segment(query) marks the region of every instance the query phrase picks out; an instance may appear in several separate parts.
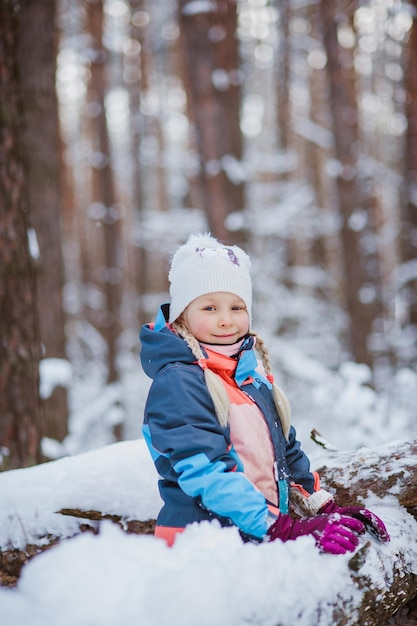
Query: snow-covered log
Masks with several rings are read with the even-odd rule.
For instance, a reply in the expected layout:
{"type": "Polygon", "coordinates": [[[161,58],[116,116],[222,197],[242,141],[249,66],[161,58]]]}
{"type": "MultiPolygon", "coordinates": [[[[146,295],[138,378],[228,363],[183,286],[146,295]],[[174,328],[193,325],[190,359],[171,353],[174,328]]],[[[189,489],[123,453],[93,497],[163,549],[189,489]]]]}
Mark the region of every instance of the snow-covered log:
{"type": "MultiPolygon", "coordinates": [[[[398,441],[374,448],[362,448],[354,452],[328,451],[329,457],[325,465],[318,469],[321,480],[322,487],[333,493],[337,502],[343,505],[366,504],[371,507],[373,501],[395,501],[414,515],[417,510],[417,441],[408,442],[398,441]]],[[[363,592],[360,603],[351,608],[357,616],[357,621],[353,622],[345,613],[347,606],[343,606],[338,619],[336,610],[334,623],[341,625],[356,623],[366,625],[377,625],[383,623],[417,594],[417,570],[409,561],[410,554],[399,551],[390,561],[382,560],[379,568],[381,575],[380,585],[376,585],[367,568],[367,553],[371,544],[367,543],[350,559],[351,578],[363,592]]],[[[412,539],[411,551],[417,556],[417,542],[412,539]]],[[[405,524],[411,523],[410,516],[404,515],[405,524]]],[[[379,558],[378,546],[375,546],[374,557],[379,558]]],[[[404,532],[409,532],[409,528],[404,527],[404,532]]]]}
{"type": "Polygon", "coordinates": [[[337,494],[337,498],[345,505],[354,504],[363,500],[372,494],[382,499],[392,495],[405,508],[412,509],[417,506],[417,441],[408,442],[398,441],[374,448],[362,448],[354,452],[329,452],[329,458],[325,465],[318,470],[324,488],[337,494]]]}
{"type": "MultiPolygon", "coordinates": [[[[204,587],[199,590],[201,603],[207,601],[203,588],[226,588],[224,598],[221,593],[210,597],[210,606],[216,614],[225,611],[225,605],[244,616],[234,623],[252,623],[257,625],[292,626],[295,622],[305,626],[355,626],[380,626],[417,594],[417,523],[411,511],[416,506],[417,442],[398,442],[376,448],[347,452],[327,451],[326,461],[319,470],[324,488],[332,492],[340,504],[360,503],[371,509],[384,520],[392,538],[390,543],[381,544],[369,534],[361,538],[361,545],[353,555],[320,555],[308,537],[295,542],[264,544],[259,547],[243,545],[234,529],[191,527],[171,550],[143,536],[137,545],[132,534],[150,534],[161,503],[157,489],[157,476],[143,440],[115,444],[75,457],[69,457],[35,467],[0,473],[0,584],[4,572],[3,584],[11,584],[20,575],[20,565],[14,572],[12,561],[21,555],[47,570],[55,560],[64,567],[68,577],[62,585],[67,590],[80,575],[77,569],[72,575],[67,563],[73,549],[83,545],[83,558],[89,560],[88,551],[95,554],[96,541],[104,543],[106,555],[123,538],[135,553],[135,567],[141,571],[141,588],[151,589],[154,573],[147,579],[148,563],[160,563],[161,578],[157,588],[163,596],[172,586],[171,576],[165,589],[164,567],[174,568],[183,584],[178,587],[178,603],[187,602],[189,598],[180,596],[195,579],[193,567],[200,568],[199,555],[210,568],[204,571],[204,587]],[[60,540],[79,534],[88,527],[99,537],[83,533],[84,542],[74,540],[73,548],[60,540]],[[259,600],[263,610],[254,619],[252,604],[259,600]],[[33,556],[53,543],[59,544],[41,557],[33,556]],[[239,599],[239,592],[249,598],[247,612],[239,599]],[[256,567],[270,573],[259,582],[256,567]],[[242,570],[248,574],[243,580],[240,574],[242,570]]],[[[28,564],[22,592],[38,580],[37,568],[28,564]]],[[[402,623],[390,620],[389,626],[402,623]]],[[[133,581],[138,577],[134,568],[133,581]]],[[[100,578],[101,570],[93,574],[100,578]]]]}
{"type": "MultiPolygon", "coordinates": [[[[412,509],[417,506],[417,442],[405,442],[401,441],[370,449],[363,448],[354,452],[345,452],[329,451],[327,463],[318,470],[323,487],[334,494],[335,499],[342,505],[359,504],[372,506],[372,502],[377,503],[391,501],[400,507],[412,509]]],[[[394,555],[389,552],[387,557],[387,548],[373,540],[367,540],[356,552],[349,561],[347,574],[351,579],[345,583],[362,591],[362,594],[354,594],[353,599],[341,593],[340,599],[334,607],[334,616],[332,624],[339,626],[358,624],[365,626],[378,626],[391,617],[417,594],[417,569],[415,565],[417,558],[417,544],[409,546],[412,551],[399,549],[394,555]]],[[[126,532],[152,532],[152,524],[148,522],[143,531],[141,525],[136,526],[131,520],[125,525],[126,532]]],[[[100,519],[100,514],[93,511],[89,513],[64,509],[61,513],[93,519],[100,519]]],[[[412,522],[411,516],[405,510],[403,515],[404,533],[413,534],[409,526],[412,522]]],[[[123,519],[113,517],[113,521],[124,527],[123,519]]],[[[316,610],[320,615],[320,606],[316,610]]]]}

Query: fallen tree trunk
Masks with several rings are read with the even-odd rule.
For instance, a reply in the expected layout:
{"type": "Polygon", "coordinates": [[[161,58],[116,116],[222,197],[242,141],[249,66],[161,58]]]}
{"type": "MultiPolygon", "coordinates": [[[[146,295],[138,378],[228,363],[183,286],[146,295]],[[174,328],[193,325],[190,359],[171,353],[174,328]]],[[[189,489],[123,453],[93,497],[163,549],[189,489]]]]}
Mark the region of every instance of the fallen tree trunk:
{"type": "MultiPolygon", "coordinates": [[[[337,626],[380,626],[388,621],[389,626],[404,624],[404,617],[391,617],[399,610],[406,610],[407,603],[417,595],[417,524],[412,514],[417,506],[417,441],[409,442],[397,442],[376,448],[347,452],[328,451],[325,464],[318,469],[323,487],[334,494],[335,499],[342,505],[365,504],[386,521],[392,540],[387,544],[380,544],[368,535],[363,539],[360,547],[346,563],[346,576],[336,599],[324,596],[317,600],[317,624],[322,624],[320,613],[328,615],[329,602],[333,607],[333,618],[331,624],[337,626]]],[[[67,488],[67,474],[69,486],[75,471],[81,471],[85,482],[91,479],[86,475],[90,466],[85,455],[77,459],[75,470],[70,459],[65,460],[66,475],[61,469],[60,492],[61,501],[68,501],[68,507],[57,508],[56,513],[78,520],[74,532],[90,531],[99,532],[102,521],[111,521],[128,533],[149,534],[153,532],[155,520],[136,519],[127,513],[129,501],[139,494],[139,500],[156,480],[156,476],[144,475],[135,483],[134,492],[126,491],[125,497],[116,503],[112,511],[100,511],[95,503],[94,490],[86,486],[87,497],[83,497],[84,510],[75,504],[79,497],[67,488]]],[[[117,467],[123,475],[128,475],[141,451],[141,442],[115,443],[115,465],[109,465],[107,450],[92,452],[100,468],[104,467],[100,455],[106,455],[106,472],[100,471],[100,480],[113,490],[112,475],[117,467]]],[[[3,551],[1,560],[11,576],[2,583],[13,585],[20,573],[19,550],[14,546],[10,553],[3,551]]],[[[22,549],[22,564],[44,549],[45,545],[40,548],[22,549]]],[[[287,626],[278,616],[276,626],[287,626]]],[[[57,538],[51,535],[49,543],[56,543],[57,538]]],[[[42,473],[42,486],[46,479],[42,473]]]]}
{"type": "MultiPolygon", "coordinates": [[[[417,441],[412,442],[397,442],[371,449],[363,449],[353,452],[330,451],[328,463],[318,470],[323,487],[334,494],[335,499],[341,504],[346,505],[359,504],[364,505],[371,495],[382,501],[390,497],[412,513],[417,504],[417,441]]],[[[362,591],[360,603],[353,604],[349,598],[341,597],[340,602],[334,608],[334,625],[343,626],[358,624],[365,626],[379,626],[391,617],[417,595],[417,570],[410,561],[410,554],[399,551],[395,554],[395,558],[386,558],[383,546],[367,540],[356,552],[349,562],[350,583],[362,591]],[[372,568],[379,573],[376,580],[368,566],[370,558],[373,562],[372,568]]],[[[152,532],[153,521],[147,521],[145,528],[137,522],[128,521],[116,516],[104,516],[96,511],[84,512],[73,510],[60,510],[61,513],[94,520],[107,518],[113,521],[129,532],[152,532]]],[[[415,541],[415,559],[417,565],[417,545],[415,541]]],[[[404,510],[404,519],[407,524],[408,513],[404,510]]],[[[391,620],[390,624],[398,623],[391,620]]]]}
{"type": "Polygon", "coordinates": [[[79,509],[61,509],[58,513],[87,520],[98,521],[108,520],[118,525],[124,531],[131,534],[153,534],[154,532],[156,520],[148,520],[144,521],[140,520],[128,520],[119,515],[109,514],[104,514],[98,511],[93,510],[87,511],[83,511],[79,509]]]}
{"type": "MultiPolygon", "coordinates": [[[[354,554],[349,563],[349,567],[351,571],[351,578],[362,592],[361,601],[353,606],[346,602],[335,608],[335,624],[342,626],[357,624],[364,626],[377,626],[384,623],[409,602],[414,599],[417,593],[417,573],[407,571],[407,563],[400,553],[392,563],[392,569],[388,568],[381,562],[380,572],[381,576],[380,584],[376,585],[372,575],[366,570],[367,554],[370,547],[368,542],[354,554]],[[356,616],[352,622],[352,613],[356,616]]],[[[398,624],[394,620],[393,624],[398,624]]]]}
{"type": "Polygon", "coordinates": [[[337,498],[345,505],[354,504],[359,501],[363,501],[371,493],[381,499],[391,496],[397,500],[400,505],[408,509],[414,509],[417,505],[417,441],[410,442],[397,442],[371,449],[363,448],[353,452],[329,452],[329,462],[318,470],[324,488],[337,494],[337,498]]]}
{"type": "MultiPolygon", "coordinates": [[[[336,500],[343,505],[366,504],[367,500],[374,498],[385,500],[390,497],[414,516],[417,509],[417,441],[411,442],[397,442],[371,449],[363,448],[353,452],[329,452],[329,461],[318,470],[323,488],[333,493],[336,500]]],[[[392,561],[392,571],[381,566],[381,572],[384,582],[378,590],[363,567],[369,545],[364,547],[350,560],[351,577],[363,592],[362,601],[355,609],[358,619],[356,623],[366,625],[378,625],[392,616],[417,595],[417,570],[414,563],[411,567],[404,554],[398,553],[392,561]]],[[[335,623],[342,625],[353,623],[341,617],[335,623]]],[[[413,549],[417,558],[417,543],[414,536],[413,549]]]]}

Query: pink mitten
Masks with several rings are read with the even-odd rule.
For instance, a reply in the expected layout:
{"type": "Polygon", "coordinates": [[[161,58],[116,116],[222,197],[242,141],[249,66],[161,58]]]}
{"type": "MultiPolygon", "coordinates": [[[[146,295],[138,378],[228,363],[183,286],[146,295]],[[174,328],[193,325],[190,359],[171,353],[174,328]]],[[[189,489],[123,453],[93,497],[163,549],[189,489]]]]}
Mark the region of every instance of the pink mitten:
{"type": "Polygon", "coordinates": [[[285,514],[281,514],[268,531],[271,540],[281,539],[282,541],[293,540],[300,536],[307,535],[311,535],[315,538],[316,544],[323,552],[335,554],[341,554],[354,551],[359,542],[357,535],[362,534],[365,530],[364,525],[361,521],[350,516],[323,514],[300,520],[296,520],[285,514]]]}
{"type": "Polygon", "coordinates": [[[380,542],[386,542],[390,541],[390,536],[384,524],[381,519],[369,510],[365,508],[357,506],[339,507],[334,501],[330,501],[323,506],[318,513],[331,514],[338,513],[343,516],[347,515],[359,520],[363,523],[367,531],[377,538],[380,542]]]}

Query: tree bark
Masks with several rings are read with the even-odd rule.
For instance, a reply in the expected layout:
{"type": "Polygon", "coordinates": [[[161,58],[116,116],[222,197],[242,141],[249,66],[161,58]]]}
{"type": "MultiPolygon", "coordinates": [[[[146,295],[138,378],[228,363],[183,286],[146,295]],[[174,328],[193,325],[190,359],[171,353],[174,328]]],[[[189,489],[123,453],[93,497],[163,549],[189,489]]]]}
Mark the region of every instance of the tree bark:
{"type": "Polygon", "coordinates": [[[35,266],[29,250],[28,235],[28,210],[26,181],[24,177],[20,144],[22,133],[23,113],[17,63],[17,48],[18,44],[17,3],[12,0],[4,0],[0,5],[0,227],[0,446],[5,458],[0,457],[0,467],[16,468],[31,465],[40,461],[40,442],[42,434],[42,425],[39,386],[40,339],[37,311],[35,266]]]}
{"type": "Polygon", "coordinates": [[[329,463],[318,470],[324,488],[337,494],[338,499],[345,505],[360,503],[364,501],[370,493],[380,498],[391,496],[396,499],[401,506],[410,509],[417,507],[417,440],[410,442],[397,442],[374,449],[360,449],[355,452],[335,453],[333,458],[329,458],[329,463]]]}
{"type": "MultiPolygon", "coordinates": [[[[127,85],[129,96],[129,113],[131,118],[132,138],[132,165],[134,173],[133,178],[132,200],[134,209],[133,218],[139,231],[142,231],[144,207],[144,188],[142,180],[142,167],[139,159],[143,128],[145,123],[140,110],[141,95],[147,91],[149,81],[148,74],[150,51],[149,38],[145,28],[136,22],[137,16],[142,14],[144,10],[144,0],[129,0],[131,16],[130,37],[139,44],[138,60],[134,55],[127,66],[138,73],[137,80],[130,80],[127,85]]],[[[145,242],[141,241],[136,244],[134,251],[134,268],[132,272],[132,276],[135,283],[138,296],[137,313],[137,321],[140,326],[148,320],[143,297],[147,293],[149,280],[148,269],[148,254],[146,249],[145,242]]]]}
{"type": "Polygon", "coordinates": [[[278,142],[279,149],[285,152],[289,149],[290,143],[291,115],[290,98],[290,67],[291,57],[290,30],[290,19],[291,15],[290,6],[290,0],[280,0],[275,2],[280,18],[279,58],[277,65],[277,120],[278,142]]]}
{"type": "Polygon", "coordinates": [[[106,341],[107,347],[108,374],[107,379],[109,383],[117,381],[119,377],[116,363],[117,351],[117,340],[121,330],[120,317],[122,273],[121,260],[120,207],[117,205],[113,171],[111,162],[109,134],[105,106],[106,84],[105,64],[107,59],[107,53],[102,43],[104,8],[102,0],[89,0],[86,4],[87,11],[88,29],[93,41],[94,56],[91,63],[91,76],[89,84],[88,103],[91,108],[95,107],[97,112],[92,121],[93,151],[95,155],[92,171],[93,201],[102,206],[102,215],[99,222],[102,235],[102,267],[95,268],[105,296],[105,310],[99,312],[98,325],[106,341]]]}
{"type": "MultiPolygon", "coordinates": [[[[364,448],[354,452],[332,453],[329,457],[329,462],[318,470],[322,487],[333,493],[336,501],[344,505],[364,504],[371,495],[381,499],[391,497],[415,516],[417,511],[417,440],[410,442],[396,442],[373,449],[364,448]]],[[[417,572],[410,570],[406,563],[404,554],[399,553],[392,561],[392,569],[387,570],[381,561],[381,569],[385,587],[384,591],[374,586],[365,570],[361,571],[362,565],[366,559],[367,546],[362,547],[362,554],[356,553],[350,560],[351,578],[363,592],[361,603],[355,608],[358,612],[357,624],[377,626],[392,616],[409,601],[417,596],[417,572]]],[[[351,624],[354,622],[342,618],[334,624],[351,624]]]]}
{"type": "Polygon", "coordinates": [[[340,234],[342,247],[345,303],[349,318],[348,340],[350,349],[356,361],[373,366],[374,356],[370,348],[370,340],[374,332],[381,329],[381,321],[384,316],[382,301],[382,284],[375,213],[376,209],[370,181],[363,179],[360,169],[360,159],[362,147],[359,124],[359,113],[353,52],[353,47],[342,47],[338,40],[338,29],[340,25],[353,29],[353,16],[357,3],[346,0],[331,2],[320,0],[324,47],[327,55],[327,71],[329,86],[329,109],[334,140],[334,156],[337,161],[338,172],[335,176],[338,206],[342,222],[340,234]]]}
{"type": "Polygon", "coordinates": [[[416,61],[417,55],[417,0],[413,0],[409,3],[413,9],[413,22],[404,54],[404,85],[406,97],[405,108],[407,119],[407,127],[405,141],[405,165],[403,199],[404,204],[403,213],[402,242],[402,260],[411,270],[409,279],[405,278],[403,292],[408,315],[408,322],[417,326],[417,286],[416,271],[413,267],[417,261],[417,170],[417,65],[416,61]]]}
{"type": "MultiPolygon", "coordinates": [[[[39,249],[39,258],[37,262],[39,321],[44,358],[66,359],[65,324],[62,293],[64,281],[61,228],[61,189],[60,146],[57,96],[55,89],[56,57],[57,53],[56,1],[27,0],[19,14],[19,54],[18,58],[23,100],[29,105],[25,107],[25,131],[23,137],[23,152],[25,156],[25,175],[28,185],[29,208],[32,224],[36,232],[39,249]]],[[[43,399],[44,419],[44,435],[62,441],[68,433],[67,422],[68,418],[67,395],[65,387],[57,387],[50,398],[43,399]]]]}
{"type": "Polygon", "coordinates": [[[244,201],[244,184],[239,172],[242,156],[242,138],[239,124],[240,116],[240,84],[238,68],[238,52],[236,31],[237,23],[236,0],[217,0],[206,10],[193,13],[190,0],[179,0],[179,21],[185,56],[188,96],[195,126],[197,148],[200,162],[200,176],[203,206],[211,232],[220,239],[226,241],[240,241],[244,236],[230,230],[226,222],[227,216],[233,211],[243,210],[244,201]]]}

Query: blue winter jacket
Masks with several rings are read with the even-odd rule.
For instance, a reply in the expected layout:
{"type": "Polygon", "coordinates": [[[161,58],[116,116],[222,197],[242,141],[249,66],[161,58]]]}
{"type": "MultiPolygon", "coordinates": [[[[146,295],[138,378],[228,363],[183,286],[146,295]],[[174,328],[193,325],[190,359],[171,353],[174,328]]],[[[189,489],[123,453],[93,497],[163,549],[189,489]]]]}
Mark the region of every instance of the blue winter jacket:
{"type": "MultiPolygon", "coordinates": [[[[206,386],[203,372],[185,341],[173,332],[167,324],[169,305],[162,306],[154,325],[144,325],[141,330],[141,360],[144,371],[153,380],[145,407],[143,434],[160,477],[159,490],[164,503],[157,520],[158,526],[182,528],[195,521],[218,519],[223,526],[236,525],[244,536],[262,539],[267,532],[269,509],[265,497],[245,476],[244,469],[231,440],[229,427],[221,427],[215,414],[213,403],[206,386]]],[[[289,483],[297,483],[309,494],[314,493],[316,478],[311,472],[309,460],[301,449],[293,426],[286,442],[267,380],[258,376],[252,383],[242,384],[241,388],[260,408],[268,425],[275,453],[280,512],[288,512],[289,483]]],[[[247,337],[236,360],[237,369],[244,354],[254,352],[253,337],[247,337]]]]}

